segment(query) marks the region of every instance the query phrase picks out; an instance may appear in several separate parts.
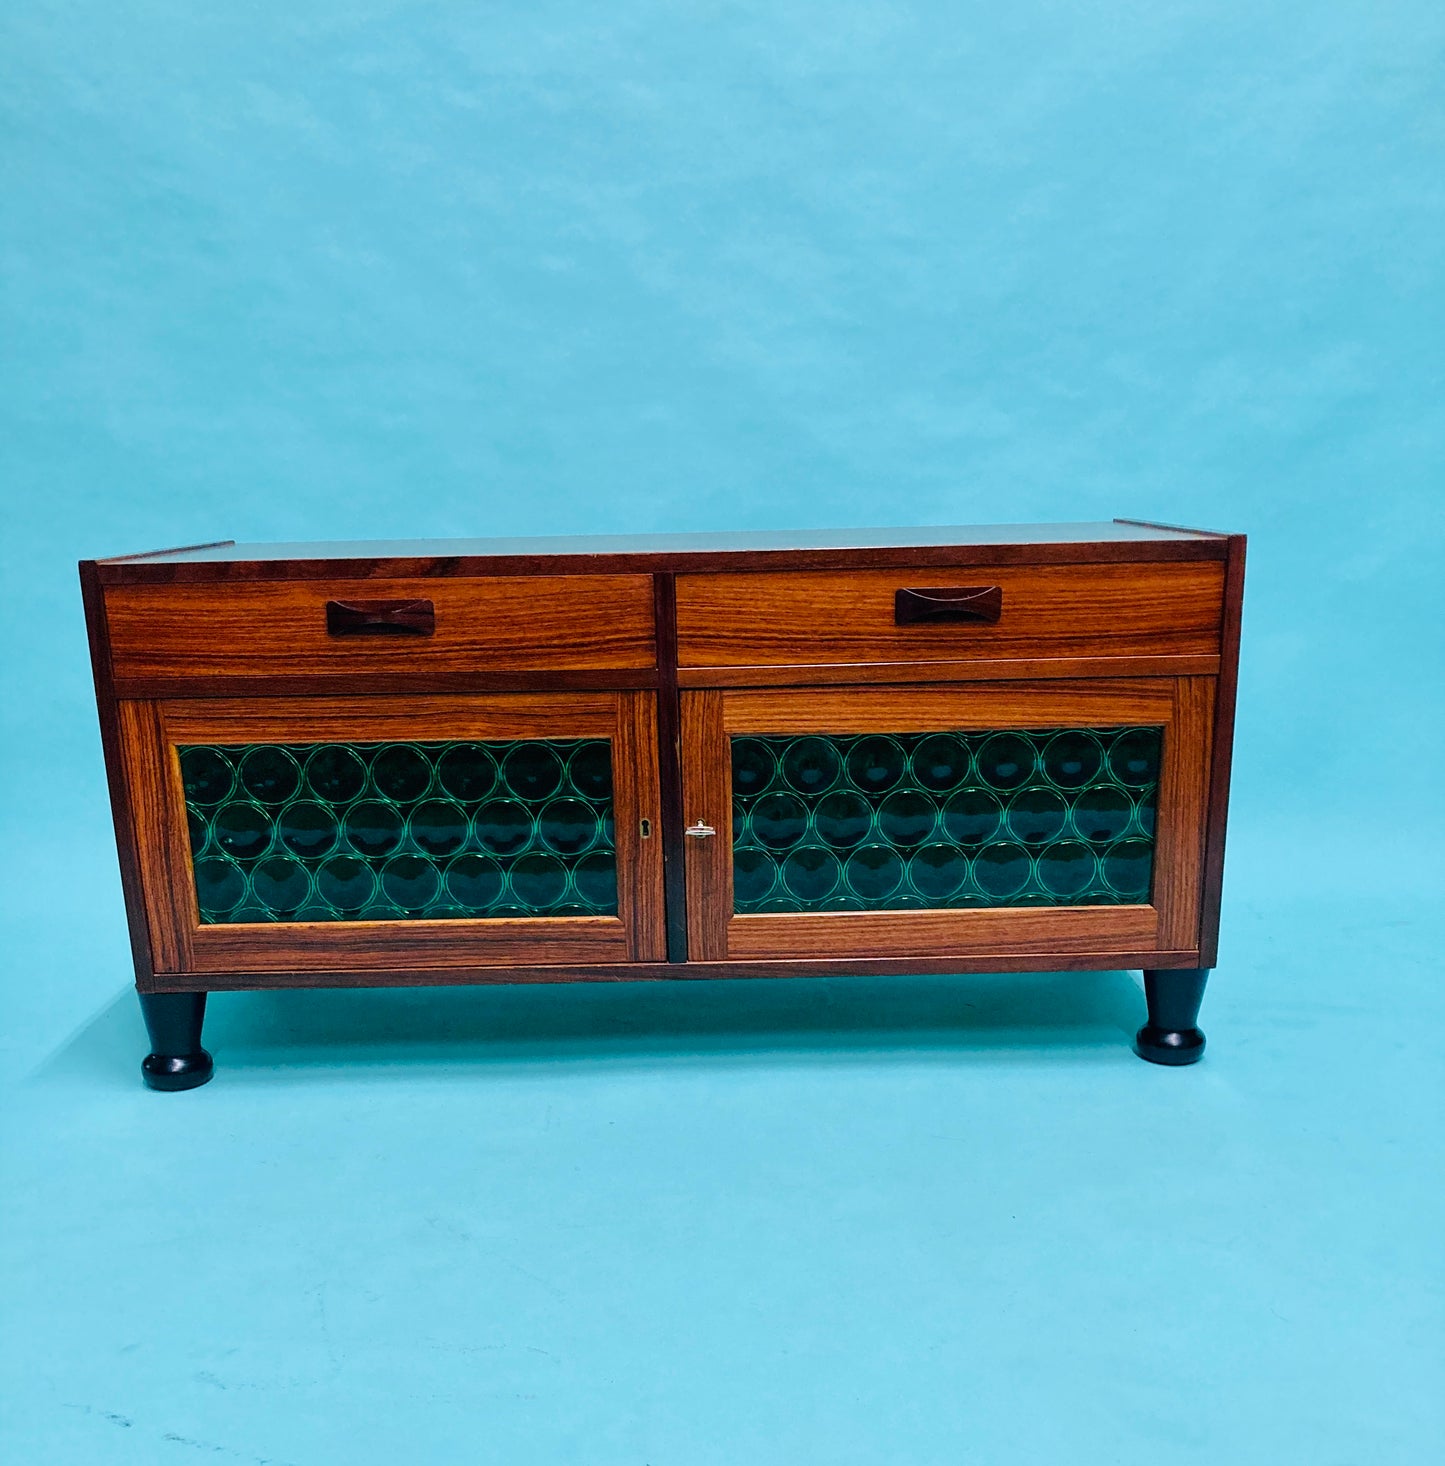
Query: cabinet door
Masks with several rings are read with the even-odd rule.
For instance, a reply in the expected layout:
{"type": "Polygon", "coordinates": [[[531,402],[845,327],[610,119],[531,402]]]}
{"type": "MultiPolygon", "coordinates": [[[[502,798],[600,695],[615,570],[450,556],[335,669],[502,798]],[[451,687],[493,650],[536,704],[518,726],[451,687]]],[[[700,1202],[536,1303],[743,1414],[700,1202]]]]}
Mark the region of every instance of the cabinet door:
{"type": "Polygon", "coordinates": [[[1214,685],[1212,678],[1149,678],[1110,681],[698,691],[683,693],[684,816],[696,832],[686,841],[690,957],[701,961],[935,957],[1055,961],[1077,955],[1185,953],[1198,948],[1200,879],[1214,685]]]}
{"type": "Polygon", "coordinates": [[[347,974],[383,970],[648,961],[665,952],[654,696],[647,693],[562,693],[540,695],[162,700],[120,704],[120,723],[156,971],[167,974],[347,974]]]}

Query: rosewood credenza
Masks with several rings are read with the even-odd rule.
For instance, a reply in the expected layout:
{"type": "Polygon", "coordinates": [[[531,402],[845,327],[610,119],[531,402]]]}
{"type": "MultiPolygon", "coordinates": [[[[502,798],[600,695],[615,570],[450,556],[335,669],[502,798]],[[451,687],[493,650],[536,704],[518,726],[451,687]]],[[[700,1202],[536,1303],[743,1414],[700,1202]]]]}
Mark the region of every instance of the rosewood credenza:
{"type": "Polygon", "coordinates": [[[1189,1064],[1204,1050],[1196,1017],[1217,942],[1245,548],[1244,537],[1118,520],[1099,524],[520,540],[200,546],[80,564],[137,986],[152,1042],[143,1073],[155,1089],[193,1088],[213,1071],[200,1039],[206,992],[215,989],[1142,968],[1149,1012],[1135,1049],[1156,1063],[1189,1064]]]}

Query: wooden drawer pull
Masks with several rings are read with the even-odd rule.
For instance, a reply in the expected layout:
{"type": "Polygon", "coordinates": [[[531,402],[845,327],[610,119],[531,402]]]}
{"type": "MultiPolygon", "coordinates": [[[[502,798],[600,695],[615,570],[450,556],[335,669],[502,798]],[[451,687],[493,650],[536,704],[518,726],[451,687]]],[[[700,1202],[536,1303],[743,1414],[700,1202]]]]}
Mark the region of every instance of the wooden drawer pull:
{"type": "Polygon", "coordinates": [[[895,597],[895,624],[902,625],[930,622],[955,622],[996,623],[1000,620],[1002,607],[1002,586],[917,589],[897,589],[895,597]]]}
{"type": "Polygon", "coordinates": [[[327,632],[333,636],[368,635],[431,635],[435,629],[434,603],[428,599],[411,600],[331,601],[326,602],[327,632]]]}

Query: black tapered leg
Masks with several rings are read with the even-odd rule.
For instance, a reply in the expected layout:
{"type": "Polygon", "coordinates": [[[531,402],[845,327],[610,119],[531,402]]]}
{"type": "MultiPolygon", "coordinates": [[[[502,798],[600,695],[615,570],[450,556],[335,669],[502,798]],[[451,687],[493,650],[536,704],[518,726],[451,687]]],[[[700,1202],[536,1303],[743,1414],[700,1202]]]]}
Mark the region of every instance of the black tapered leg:
{"type": "Polygon", "coordinates": [[[1174,969],[1170,970],[1147,970],[1143,972],[1149,1022],[1138,1031],[1134,1047],[1140,1057],[1154,1063],[1179,1066],[1197,1062],[1204,1052],[1205,1037],[1196,1024],[1210,969],[1174,969]]]}
{"type": "Polygon", "coordinates": [[[152,1050],[143,1061],[142,1068],[146,1084],[154,1090],[175,1091],[193,1088],[208,1082],[213,1072],[212,1056],[201,1047],[201,1034],[207,995],[203,992],[139,994],[152,1050]]]}

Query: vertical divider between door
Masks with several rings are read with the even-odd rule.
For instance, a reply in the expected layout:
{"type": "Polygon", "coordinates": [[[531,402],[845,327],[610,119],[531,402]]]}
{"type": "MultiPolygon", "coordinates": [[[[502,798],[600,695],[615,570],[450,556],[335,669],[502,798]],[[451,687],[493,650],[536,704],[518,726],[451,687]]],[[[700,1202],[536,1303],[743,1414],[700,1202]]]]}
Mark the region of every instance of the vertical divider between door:
{"type": "Polygon", "coordinates": [[[687,908],[689,957],[696,961],[721,961],[727,957],[727,928],[732,912],[731,853],[730,759],[724,721],[724,692],[717,690],[688,691],[681,696],[682,760],[684,779],[684,818],[689,825],[698,822],[711,826],[716,833],[701,838],[685,837],[687,869],[687,908]]]}
{"type": "Polygon", "coordinates": [[[664,897],[666,916],[666,959],[673,963],[686,962],[688,954],[686,869],[680,748],[681,734],[677,666],[677,628],[675,576],[671,573],[658,573],[653,576],[657,674],[657,760],[660,784],[661,826],[660,834],[664,863],[664,897]]]}

